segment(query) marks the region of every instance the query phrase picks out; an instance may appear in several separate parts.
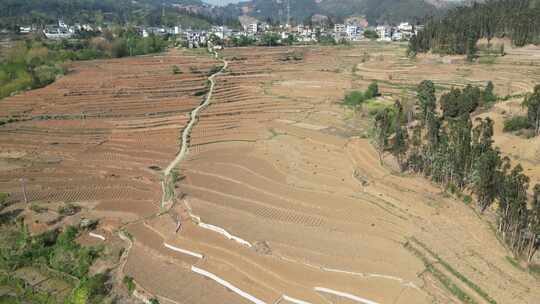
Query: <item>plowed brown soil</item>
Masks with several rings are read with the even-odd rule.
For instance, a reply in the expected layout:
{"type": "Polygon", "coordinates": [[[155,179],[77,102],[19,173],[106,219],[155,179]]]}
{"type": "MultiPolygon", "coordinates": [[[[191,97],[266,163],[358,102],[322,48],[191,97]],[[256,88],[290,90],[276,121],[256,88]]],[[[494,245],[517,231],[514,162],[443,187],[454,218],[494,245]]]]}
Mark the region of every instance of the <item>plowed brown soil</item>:
{"type": "MultiPolygon", "coordinates": [[[[185,114],[199,104],[202,98],[191,96],[204,85],[205,75],[187,73],[191,64],[205,70],[218,61],[173,50],[165,56],[86,63],[76,66],[75,73],[46,88],[3,100],[2,116],[18,114],[35,119],[0,127],[1,153],[18,153],[18,168],[0,171],[0,188],[13,192],[12,200],[21,200],[18,178],[26,176],[31,200],[96,201],[99,217],[121,219],[134,240],[124,271],[163,303],[250,303],[217,283],[190,271],[193,265],[218,276],[243,291],[267,303],[293,303],[283,299],[284,295],[310,303],[359,303],[349,298],[315,290],[317,286],[378,303],[459,303],[458,299],[438,280],[411,246],[477,303],[489,302],[439,263],[433,253],[499,303],[537,303],[540,298],[539,280],[507,262],[508,251],[498,242],[485,217],[478,216],[470,207],[449,197],[421,177],[401,175],[393,171],[390,158],[383,167],[369,141],[359,136],[366,130],[367,120],[336,104],[350,88],[366,88],[370,81],[377,79],[388,101],[410,90],[413,85],[428,77],[442,87],[492,79],[494,68],[507,72],[507,79],[517,79],[504,65],[487,66],[437,62],[438,58],[405,59],[400,47],[370,43],[347,48],[325,47],[299,48],[241,48],[225,50],[222,55],[230,63],[226,73],[215,78],[216,84],[210,106],[201,112],[191,135],[188,157],[180,163],[176,203],[169,212],[158,216],[161,191],[159,172],[176,157],[180,132],[188,119],[185,114]],[[249,246],[197,225],[198,221],[223,228],[233,236],[248,242],[249,246]],[[37,120],[41,114],[89,114],[83,118],[37,120]],[[171,250],[171,246],[203,255],[202,259],[171,250]],[[177,63],[185,73],[179,76],[170,74],[170,66],[177,63]],[[283,60],[292,52],[303,52],[303,60],[283,60]],[[182,218],[182,229],[175,234],[176,218],[182,218]],[[470,69],[466,77],[458,73],[470,69]]],[[[529,89],[537,80],[532,73],[508,86],[512,92],[529,89]]],[[[511,54],[504,58],[508,64],[523,57],[511,54]]],[[[494,80],[500,91],[505,80],[494,80]]]]}

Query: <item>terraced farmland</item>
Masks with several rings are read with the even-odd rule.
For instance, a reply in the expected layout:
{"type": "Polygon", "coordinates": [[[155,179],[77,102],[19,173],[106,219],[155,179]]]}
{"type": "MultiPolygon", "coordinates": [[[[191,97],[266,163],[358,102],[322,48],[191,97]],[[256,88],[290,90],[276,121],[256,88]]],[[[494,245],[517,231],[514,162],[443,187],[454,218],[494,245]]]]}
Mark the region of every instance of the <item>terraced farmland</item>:
{"type": "MultiPolygon", "coordinates": [[[[420,177],[396,174],[389,158],[383,167],[368,139],[362,138],[368,122],[337,104],[348,89],[365,89],[372,80],[379,80],[384,99],[391,100],[403,94],[412,95],[411,86],[432,75],[439,88],[489,80],[488,67],[454,62],[433,64],[433,58],[406,59],[395,45],[369,43],[351,47],[234,48],[220,54],[229,66],[213,78],[215,84],[209,106],[199,111],[190,135],[188,156],[179,163],[174,203],[161,208],[161,171],[171,164],[180,149],[180,135],[189,118],[187,114],[204,99],[198,93],[206,87],[207,71],[220,62],[207,56],[174,50],[163,56],[91,62],[76,66],[73,73],[49,87],[3,100],[2,116],[18,116],[21,120],[0,127],[1,156],[12,166],[0,172],[0,188],[13,192],[12,201],[22,200],[19,178],[26,177],[29,200],[75,201],[90,209],[84,212],[110,221],[99,228],[112,233],[122,226],[134,238],[121,272],[134,277],[141,292],[164,303],[461,303],[465,297],[472,303],[535,303],[540,296],[537,279],[507,262],[508,253],[494,236],[488,222],[475,214],[468,206],[451,198],[420,177]],[[179,76],[170,72],[174,63],[185,72],[179,76]],[[301,60],[289,60],[292,53],[302,53],[301,60]]],[[[531,73],[521,80],[527,87],[538,80],[531,73]]],[[[522,58],[517,54],[503,58],[511,62],[522,58]]],[[[513,81],[512,93],[524,89],[513,81]]],[[[495,80],[496,87],[506,81],[495,80]]]]}

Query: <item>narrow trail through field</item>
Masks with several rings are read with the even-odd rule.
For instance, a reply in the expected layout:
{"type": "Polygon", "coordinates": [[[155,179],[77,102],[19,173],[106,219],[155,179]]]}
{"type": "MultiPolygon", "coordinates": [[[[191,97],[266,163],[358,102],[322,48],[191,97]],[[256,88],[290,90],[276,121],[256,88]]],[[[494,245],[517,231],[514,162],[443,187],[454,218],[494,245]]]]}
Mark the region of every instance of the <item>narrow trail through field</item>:
{"type": "MultiPolygon", "coordinates": [[[[166,202],[166,192],[167,190],[164,183],[168,180],[173,169],[178,166],[188,153],[190,139],[192,130],[194,126],[197,122],[199,113],[211,103],[212,95],[214,90],[215,84],[214,78],[222,74],[225,69],[227,69],[229,62],[222,58],[223,65],[219,71],[213,74],[208,77],[208,81],[210,82],[210,86],[206,97],[204,101],[190,113],[189,121],[182,133],[181,142],[181,148],[179,152],[174,159],[167,167],[163,172],[162,191],[162,200],[161,204],[162,208],[166,202]]],[[[218,54],[214,53],[215,58],[218,59],[218,54]]]]}

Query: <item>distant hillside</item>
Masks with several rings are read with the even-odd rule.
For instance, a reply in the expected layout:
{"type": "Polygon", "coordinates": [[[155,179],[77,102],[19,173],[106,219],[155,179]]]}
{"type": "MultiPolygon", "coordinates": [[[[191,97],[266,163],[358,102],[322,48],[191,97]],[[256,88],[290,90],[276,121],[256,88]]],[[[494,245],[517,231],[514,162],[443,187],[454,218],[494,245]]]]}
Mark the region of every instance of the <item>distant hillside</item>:
{"type": "Polygon", "coordinates": [[[476,42],[482,38],[490,39],[495,37],[510,38],[515,46],[522,46],[533,43],[540,44],[540,0],[486,0],[481,3],[460,7],[450,10],[444,18],[435,18],[426,23],[425,28],[415,39],[411,40],[410,49],[413,53],[433,50],[444,53],[453,54],[460,54],[471,53],[471,49],[476,48],[476,42]]]}
{"type": "MultiPolygon", "coordinates": [[[[354,15],[365,15],[371,23],[383,23],[385,22],[394,23],[402,21],[412,21],[424,18],[423,17],[437,14],[451,5],[454,1],[442,0],[290,0],[290,14],[292,19],[298,23],[303,22],[312,15],[317,14],[329,16],[333,21],[338,22],[346,17],[354,15]]],[[[236,4],[232,4],[226,7],[229,13],[233,13],[240,14],[244,13],[262,19],[270,18],[275,21],[287,22],[287,0],[253,0],[236,4]]]]}
{"type": "Polygon", "coordinates": [[[105,22],[125,23],[130,22],[143,25],[166,25],[179,24],[196,27],[208,27],[213,21],[208,15],[204,16],[199,11],[204,11],[207,5],[198,0],[73,0],[0,0],[0,27],[15,27],[19,25],[38,24],[45,24],[52,23],[61,18],[70,23],[78,22],[83,23],[99,24],[105,22]]]}

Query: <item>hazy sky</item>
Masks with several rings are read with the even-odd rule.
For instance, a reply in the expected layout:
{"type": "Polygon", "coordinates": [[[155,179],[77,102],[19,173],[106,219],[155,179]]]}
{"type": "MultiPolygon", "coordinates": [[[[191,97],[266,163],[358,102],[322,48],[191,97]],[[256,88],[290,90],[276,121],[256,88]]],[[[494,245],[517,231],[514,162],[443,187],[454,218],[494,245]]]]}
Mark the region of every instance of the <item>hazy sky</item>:
{"type": "MultiPolygon", "coordinates": [[[[223,4],[224,5],[231,3],[236,3],[241,1],[239,0],[202,0],[205,2],[215,5],[223,4]]],[[[246,0],[242,0],[244,1],[246,0]]]]}

